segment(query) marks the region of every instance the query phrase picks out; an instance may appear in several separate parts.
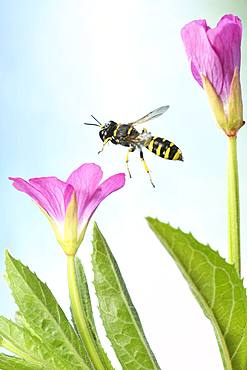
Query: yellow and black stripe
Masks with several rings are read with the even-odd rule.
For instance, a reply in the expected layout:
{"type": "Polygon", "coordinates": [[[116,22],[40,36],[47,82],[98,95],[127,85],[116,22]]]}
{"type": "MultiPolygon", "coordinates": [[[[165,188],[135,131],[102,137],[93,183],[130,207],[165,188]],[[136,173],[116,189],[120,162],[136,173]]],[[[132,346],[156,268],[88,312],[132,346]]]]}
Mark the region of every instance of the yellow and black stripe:
{"type": "Polygon", "coordinates": [[[153,153],[159,157],[171,160],[178,160],[183,161],[183,158],[181,150],[173,143],[170,141],[160,137],[154,136],[152,136],[151,140],[146,144],[145,145],[146,148],[153,153]]]}

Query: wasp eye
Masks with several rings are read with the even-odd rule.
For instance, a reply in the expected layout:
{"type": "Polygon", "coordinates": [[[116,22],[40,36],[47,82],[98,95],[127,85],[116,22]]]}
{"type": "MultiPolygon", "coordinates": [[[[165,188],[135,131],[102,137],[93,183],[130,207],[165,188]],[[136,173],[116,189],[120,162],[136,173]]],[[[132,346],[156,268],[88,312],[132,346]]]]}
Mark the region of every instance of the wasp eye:
{"type": "Polygon", "coordinates": [[[104,141],[105,135],[105,130],[103,129],[99,131],[99,135],[102,141],[104,141]]]}

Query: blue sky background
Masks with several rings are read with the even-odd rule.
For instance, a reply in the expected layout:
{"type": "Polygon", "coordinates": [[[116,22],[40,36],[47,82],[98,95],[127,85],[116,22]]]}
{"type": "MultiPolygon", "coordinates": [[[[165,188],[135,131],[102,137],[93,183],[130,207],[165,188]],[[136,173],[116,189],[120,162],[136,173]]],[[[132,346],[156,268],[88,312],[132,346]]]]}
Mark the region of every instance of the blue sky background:
{"type": "MultiPolygon", "coordinates": [[[[213,331],[172,260],[146,226],[145,216],[157,217],[194,234],[201,242],[208,243],[223,256],[227,257],[226,172],[226,139],[216,126],[204,92],[192,78],[180,36],[180,29],[186,23],[194,19],[206,18],[213,28],[221,15],[233,13],[242,17],[244,29],[241,77],[244,103],[246,102],[247,56],[246,49],[247,1],[211,0],[99,1],[40,1],[0,1],[0,90],[1,144],[0,148],[1,184],[1,203],[0,270],[4,272],[4,249],[8,248],[14,256],[19,258],[47,282],[65,311],[69,314],[65,259],[45,218],[31,200],[11,187],[8,176],[19,176],[25,178],[54,175],[64,180],[76,167],[85,162],[95,162],[101,165],[106,177],[119,172],[125,172],[125,148],[109,145],[100,156],[96,155],[101,145],[97,128],[81,125],[90,120],[90,114],[94,114],[100,121],[116,120],[124,123],[138,118],[161,105],[170,105],[170,109],[164,116],[148,124],[148,129],[155,134],[174,141],[183,151],[185,161],[181,163],[165,161],[146,151],[145,156],[156,185],[153,189],[136,153],[130,156],[130,166],[133,178],[128,180],[125,188],[111,196],[100,206],[94,217],[109,243],[121,270],[134,303],[141,317],[146,335],[161,367],[172,370],[181,368],[218,370],[223,368],[213,331]]],[[[242,226],[243,272],[247,274],[246,241],[247,203],[246,130],[245,126],[239,134],[238,145],[242,226]]],[[[15,308],[5,280],[0,278],[0,313],[9,317],[14,314],[15,308]]],[[[91,281],[93,276],[90,268],[91,238],[91,225],[84,244],[79,252],[91,281]]],[[[107,341],[103,339],[108,347],[116,368],[120,369],[107,341]]],[[[103,338],[104,332],[98,323],[103,338]]]]}

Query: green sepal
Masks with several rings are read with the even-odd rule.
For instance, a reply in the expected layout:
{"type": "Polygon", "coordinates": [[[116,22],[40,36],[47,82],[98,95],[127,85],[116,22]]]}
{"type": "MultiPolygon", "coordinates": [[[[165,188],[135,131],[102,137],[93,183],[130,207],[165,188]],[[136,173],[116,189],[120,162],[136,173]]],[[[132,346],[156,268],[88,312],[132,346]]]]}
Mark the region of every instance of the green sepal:
{"type": "Polygon", "coordinates": [[[73,191],[71,198],[71,199],[67,207],[64,225],[64,236],[63,240],[61,244],[65,253],[68,255],[75,255],[78,247],[77,244],[78,222],[78,207],[75,193],[73,191]]]}
{"type": "Polygon", "coordinates": [[[240,78],[239,74],[238,67],[235,67],[234,74],[231,82],[229,99],[228,100],[228,131],[230,135],[228,136],[234,136],[238,130],[242,127],[244,123],[243,118],[243,107],[241,89],[240,78]]]}
{"type": "Polygon", "coordinates": [[[220,128],[227,132],[228,126],[228,120],[225,112],[224,109],[223,103],[221,99],[217,94],[213,86],[208,78],[202,74],[201,75],[202,80],[203,84],[203,87],[207,94],[209,103],[212,110],[215,116],[217,122],[220,128]]]}

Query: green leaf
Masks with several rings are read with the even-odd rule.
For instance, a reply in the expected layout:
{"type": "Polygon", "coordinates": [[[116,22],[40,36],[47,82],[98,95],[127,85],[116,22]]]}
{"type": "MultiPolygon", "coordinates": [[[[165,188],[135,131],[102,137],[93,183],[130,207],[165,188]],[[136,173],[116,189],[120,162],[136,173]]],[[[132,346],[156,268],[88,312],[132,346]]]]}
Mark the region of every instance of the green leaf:
{"type": "Polygon", "coordinates": [[[19,307],[21,313],[27,323],[47,347],[52,355],[56,369],[69,369],[73,363],[73,369],[77,370],[81,369],[86,370],[90,369],[85,362],[85,353],[80,341],[68,320],[49,289],[46,284],[39,280],[38,277],[19,261],[15,259],[6,251],[6,265],[7,279],[16,303],[19,307]]]}
{"type": "Polygon", "coordinates": [[[27,361],[35,365],[40,366],[45,365],[45,369],[54,369],[52,354],[46,346],[45,343],[42,343],[39,337],[30,332],[27,328],[20,326],[4,317],[0,316],[0,333],[2,340],[0,345],[5,348],[16,354],[27,361]]]}
{"type": "Polygon", "coordinates": [[[160,369],[145,337],[140,320],[128,292],[116,262],[103,236],[95,223],[94,231],[93,246],[94,246],[92,260],[94,272],[94,283],[97,296],[99,300],[99,307],[101,316],[108,336],[110,340],[123,369],[129,370],[160,369]]]}
{"type": "Polygon", "coordinates": [[[187,234],[178,229],[174,229],[168,224],[162,223],[156,219],[148,218],[148,222],[151,228],[174,260],[188,283],[192,291],[202,308],[205,314],[210,320],[214,328],[218,342],[224,366],[226,370],[247,370],[247,301],[246,292],[241,279],[239,278],[234,266],[228,263],[216,252],[209,247],[198,242],[191,234],[187,234]]]}
{"type": "Polygon", "coordinates": [[[34,366],[34,365],[16,357],[10,356],[0,353],[0,369],[3,370],[43,370],[47,369],[44,367],[40,367],[35,365],[35,369],[34,366]]]}
{"type": "Polygon", "coordinates": [[[31,327],[25,319],[20,311],[17,311],[15,314],[15,322],[18,326],[27,330],[32,336],[36,336],[36,337],[40,338],[31,327]]]}
{"type": "Polygon", "coordinates": [[[79,290],[80,298],[82,302],[82,306],[85,312],[85,316],[86,316],[89,328],[90,331],[95,342],[102,361],[107,369],[112,370],[114,369],[105,352],[101,344],[96,328],[94,320],[91,302],[88,286],[86,277],[83,266],[79,258],[76,258],[75,262],[76,266],[76,272],[79,290]]]}

